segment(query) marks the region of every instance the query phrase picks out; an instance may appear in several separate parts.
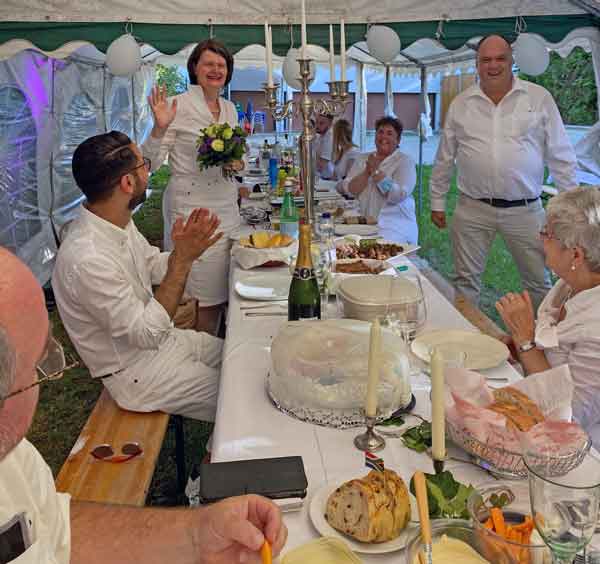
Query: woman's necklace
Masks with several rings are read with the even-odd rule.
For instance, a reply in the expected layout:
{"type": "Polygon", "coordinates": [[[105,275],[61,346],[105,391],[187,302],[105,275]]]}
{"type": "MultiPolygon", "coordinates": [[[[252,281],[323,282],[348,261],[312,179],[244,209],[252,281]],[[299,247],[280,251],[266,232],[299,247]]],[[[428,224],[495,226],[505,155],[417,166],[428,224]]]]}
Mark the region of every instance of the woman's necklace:
{"type": "Polygon", "coordinates": [[[220,115],[220,108],[218,104],[218,99],[216,103],[217,104],[217,108],[216,109],[212,109],[208,103],[207,104],[212,115],[215,121],[217,121],[220,115]]]}

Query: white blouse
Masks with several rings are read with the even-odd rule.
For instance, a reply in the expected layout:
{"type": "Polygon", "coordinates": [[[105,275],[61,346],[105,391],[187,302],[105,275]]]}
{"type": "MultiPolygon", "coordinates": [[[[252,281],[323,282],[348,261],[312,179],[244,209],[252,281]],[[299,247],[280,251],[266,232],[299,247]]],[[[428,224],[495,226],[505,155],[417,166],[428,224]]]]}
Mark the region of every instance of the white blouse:
{"type": "Polygon", "coordinates": [[[332,179],[337,180],[344,180],[348,174],[357,158],[360,156],[360,150],[356,147],[352,146],[343,153],[339,160],[334,163],[334,173],[332,179]]]}
{"type": "MultiPolygon", "coordinates": [[[[550,291],[540,305],[536,325],[536,344],[543,349],[547,359],[552,367],[568,363],[574,384],[573,405],[573,416],[589,433],[591,427],[600,423],[600,286],[582,291],[567,300],[571,290],[564,280],[559,280],[550,291]],[[563,304],[566,311],[565,319],[558,321],[563,304]]],[[[593,442],[598,446],[598,439],[593,442]]],[[[600,431],[597,438],[600,439],[600,431]]]]}

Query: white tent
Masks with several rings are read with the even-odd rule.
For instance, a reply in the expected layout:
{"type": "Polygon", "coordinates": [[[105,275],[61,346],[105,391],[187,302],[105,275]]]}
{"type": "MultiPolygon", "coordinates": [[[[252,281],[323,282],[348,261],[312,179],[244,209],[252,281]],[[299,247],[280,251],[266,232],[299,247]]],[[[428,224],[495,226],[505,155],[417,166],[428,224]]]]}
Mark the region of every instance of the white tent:
{"type": "MultiPolygon", "coordinates": [[[[114,128],[121,129],[140,142],[150,127],[145,99],[153,78],[153,65],[169,54],[185,59],[186,48],[211,35],[223,40],[236,54],[237,68],[260,68],[264,64],[263,25],[266,18],[274,25],[273,45],[278,56],[284,56],[292,41],[298,44],[298,28],[300,0],[215,2],[183,0],[111,0],[85,4],[75,0],[2,0],[0,14],[0,244],[11,247],[30,265],[42,283],[49,279],[56,250],[56,234],[81,197],[70,176],[70,160],[74,147],[89,135],[114,128]],[[144,43],[144,65],[133,78],[116,78],[105,68],[103,50],[128,28],[144,43]]],[[[349,64],[355,65],[356,131],[364,130],[364,77],[366,70],[382,67],[365,49],[364,38],[368,24],[383,23],[397,30],[404,48],[389,69],[391,73],[419,76],[423,80],[431,73],[458,71],[473,65],[474,54],[471,45],[481,36],[494,31],[514,36],[515,30],[527,25],[527,31],[540,34],[548,46],[566,54],[576,43],[593,52],[597,71],[600,47],[598,28],[599,3],[594,0],[379,0],[306,0],[309,42],[320,46],[312,52],[319,63],[327,64],[328,25],[345,17],[349,64]]]]}

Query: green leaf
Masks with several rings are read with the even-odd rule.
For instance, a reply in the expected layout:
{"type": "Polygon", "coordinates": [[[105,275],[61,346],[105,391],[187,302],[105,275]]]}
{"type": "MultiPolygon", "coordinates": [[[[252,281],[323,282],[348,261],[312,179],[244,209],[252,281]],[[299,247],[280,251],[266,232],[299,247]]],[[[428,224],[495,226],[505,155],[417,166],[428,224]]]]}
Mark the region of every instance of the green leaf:
{"type": "MultiPolygon", "coordinates": [[[[456,481],[450,471],[445,471],[439,474],[425,474],[426,479],[429,513],[432,518],[469,518],[466,504],[468,499],[471,494],[475,490],[473,486],[468,486],[456,481]]],[[[410,486],[410,490],[415,496],[414,480],[411,479],[410,486]]]]}
{"type": "Polygon", "coordinates": [[[378,426],[400,426],[404,424],[405,422],[404,418],[400,416],[396,416],[398,417],[392,417],[378,424],[378,426]]]}

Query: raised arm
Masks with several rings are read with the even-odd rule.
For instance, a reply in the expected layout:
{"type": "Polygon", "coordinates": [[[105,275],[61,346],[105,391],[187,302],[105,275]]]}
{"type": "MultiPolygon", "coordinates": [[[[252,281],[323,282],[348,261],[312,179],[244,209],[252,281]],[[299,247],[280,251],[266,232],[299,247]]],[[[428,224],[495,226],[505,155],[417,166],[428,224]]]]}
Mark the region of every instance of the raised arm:
{"type": "Polygon", "coordinates": [[[148,99],[154,120],[154,124],[151,133],[141,147],[143,155],[151,159],[152,163],[152,170],[158,170],[175,141],[175,131],[171,126],[177,114],[177,100],[175,97],[170,103],[167,98],[166,87],[154,86],[148,99]]]}

